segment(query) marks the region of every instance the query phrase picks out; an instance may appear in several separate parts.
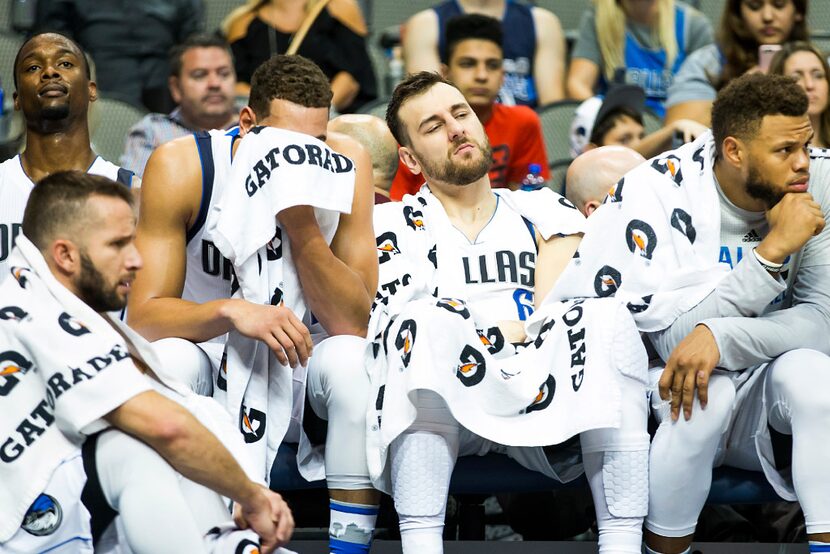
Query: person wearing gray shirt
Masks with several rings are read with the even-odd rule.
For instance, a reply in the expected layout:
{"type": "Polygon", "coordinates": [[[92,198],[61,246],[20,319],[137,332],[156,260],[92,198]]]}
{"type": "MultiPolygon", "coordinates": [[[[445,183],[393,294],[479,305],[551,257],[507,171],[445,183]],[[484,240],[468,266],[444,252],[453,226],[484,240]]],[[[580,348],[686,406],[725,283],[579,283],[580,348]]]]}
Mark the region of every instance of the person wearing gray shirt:
{"type": "Polygon", "coordinates": [[[646,530],[647,552],[688,553],[697,518],[711,487],[711,466],[723,465],[763,472],[781,498],[802,503],[810,545],[830,542],[830,481],[827,474],[830,451],[830,304],[826,284],[830,275],[830,231],[823,230],[830,215],[830,154],[825,150],[809,150],[807,145],[813,134],[807,113],[807,99],[790,84],[772,76],[750,75],[734,80],[717,95],[712,114],[716,151],[712,169],[720,205],[720,247],[717,261],[732,268],[711,294],[665,329],[647,335],[666,367],[651,373],[658,387],[652,394],[652,411],[660,424],[653,441],[650,458],[650,496],[646,530]]]}

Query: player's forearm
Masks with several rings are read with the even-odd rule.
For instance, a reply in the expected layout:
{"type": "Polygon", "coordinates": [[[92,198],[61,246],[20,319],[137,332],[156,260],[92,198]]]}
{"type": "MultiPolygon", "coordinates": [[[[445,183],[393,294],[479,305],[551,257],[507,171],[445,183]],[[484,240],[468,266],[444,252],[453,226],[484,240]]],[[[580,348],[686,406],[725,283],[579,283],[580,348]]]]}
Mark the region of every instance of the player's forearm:
{"type": "Polygon", "coordinates": [[[302,284],[304,296],[310,309],[330,335],[346,335],[365,336],[372,298],[361,276],[333,254],[323,237],[318,233],[309,237],[301,238],[288,233],[293,260],[302,284]]]}
{"type": "Polygon", "coordinates": [[[260,486],[251,481],[227,449],[220,443],[218,439],[188,412],[181,407],[165,433],[158,437],[150,437],[145,440],[183,476],[247,507],[258,500],[260,486]]]}
{"type": "Polygon", "coordinates": [[[649,334],[651,342],[663,360],[667,360],[674,348],[699,324],[705,320],[716,318],[741,317],[753,317],[759,315],[774,298],[784,290],[784,284],[770,277],[757,261],[751,256],[744,259],[726,276],[718,284],[717,288],[695,307],[683,314],[667,329],[649,334]]]}
{"type": "Polygon", "coordinates": [[[671,149],[674,129],[670,127],[664,127],[648,135],[634,145],[634,149],[647,159],[657,155],[663,152],[671,149]]]}
{"type": "Polygon", "coordinates": [[[224,334],[233,328],[233,311],[236,304],[243,301],[235,299],[222,299],[200,304],[178,298],[151,298],[140,304],[130,304],[127,314],[127,323],[148,340],[153,341],[164,338],[177,337],[196,342],[203,342],[224,334]]]}

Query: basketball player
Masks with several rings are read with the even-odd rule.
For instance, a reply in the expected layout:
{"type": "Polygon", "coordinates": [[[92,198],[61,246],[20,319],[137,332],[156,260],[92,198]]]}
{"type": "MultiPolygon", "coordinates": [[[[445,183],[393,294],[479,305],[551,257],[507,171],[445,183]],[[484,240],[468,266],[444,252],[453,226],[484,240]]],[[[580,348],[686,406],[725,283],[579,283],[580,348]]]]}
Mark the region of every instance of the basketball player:
{"type": "MultiPolygon", "coordinates": [[[[32,194],[23,219],[23,233],[13,254],[15,275],[0,285],[0,341],[3,364],[2,424],[4,441],[0,447],[0,488],[5,517],[0,533],[0,550],[5,552],[108,551],[115,541],[137,553],[212,551],[203,539],[213,527],[231,522],[221,493],[243,504],[242,519],[261,535],[265,552],[288,540],[293,524],[289,510],[279,496],[249,479],[218,437],[223,437],[220,427],[205,428],[182,404],[190,403],[154,370],[148,347],[102,313],[123,308],[130,283],[142,264],[133,242],[135,223],[132,194],[121,185],[103,177],[76,172],[58,172],[39,182],[32,194]],[[119,514],[117,539],[106,529],[119,514]]],[[[231,540],[240,553],[251,537],[231,540]]],[[[232,423],[227,422],[225,436],[236,438],[232,423]]]]}
{"type": "Polygon", "coordinates": [[[830,408],[826,392],[830,382],[830,303],[826,287],[830,265],[830,237],[825,226],[830,204],[827,152],[808,149],[813,133],[807,112],[808,98],[792,78],[754,73],[734,80],[717,94],[712,113],[712,132],[632,170],[588,221],[588,229],[579,250],[582,269],[571,263],[560,281],[576,289],[575,279],[592,274],[599,265],[612,284],[596,293],[643,295],[635,317],[666,365],[653,372],[652,412],[660,423],[652,444],[646,541],[647,551],[668,554],[689,552],[697,520],[711,488],[712,466],[724,465],[762,472],[782,499],[801,502],[812,551],[827,551],[830,540],[830,480],[827,475],[830,408]]]}
{"type": "MultiPolygon", "coordinates": [[[[435,73],[422,72],[410,76],[397,86],[387,112],[387,124],[400,145],[399,158],[415,174],[422,174],[429,188],[420,191],[418,201],[425,206],[420,226],[426,228],[445,215],[453,227],[434,239],[440,243],[437,265],[453,264],[465,280],[453,286],[464,286],[465,301],[471,312],[485,312],[496,321],[505,340],[517,344],[525,341],[523,321],[533,310],[518,301],[517,287],[530,287],[530,300],[537,308],[580,242],[580,234],[556,235],[544,240],[520,210],[518,200],[510,201],[491,190],[488,172],[491,158],[486,133],[461,91],[435,73]],[[510,260],[526,260],[513,269],[487,270],[510,260]],[[426,206],[445,212],[430,220],[426,206]]],[[[400,522],[404,553],[441,553],[446,497],[453,466],[458,455],[482,454],[492,449],[503,449],[523,465],[544,472],[549,462],[541,448],[518,448],[495,445],[460,426],[441,397],[429,390],[419,390],[413,402],[418,412],[414,423],[390,444],[391,488],[400,522]]],[[[606,498],[603,474],[614,470],[604,466],[603,456],[625,443],[626,454],[637,454],[643,460],[647,448],[645,386],[631,377],[622,376],[623,402],[620,429],[597,429],[581,433],[584,463],[597,508],[601,552],[639,552],[646,496],[638,507],[619,510],[612,503],[613,493],[606,498]]],[[[412,264],[423,264],[426,271],[434,262],[412,250],[408,253],[401,250],[396,256],[407,256],[412,264]]],[[[378,216],[401,209],[401,204],[392,203],[376,207],[378,216]]],[[[645,475],[644,462],[638,467],[626,457],[631,476],[645,475]]],[[[386,388],[383,405],[398,402],[386,388]]],[[[562,198],[557,209],[574,209],[562,198]]],[[[392,232],[379,226],[375,232],[380,236],[392,232]]],[[[623,488],[638,486],[634,477],[623,488]]],[[[538,193],[504,192],[508,195],[525,195],[538,193]]]]}
{"type": "MultiPolygon", "coordinates": [[[[315,346],[315,362],[309,365],[309,400],[314,413],[330,422],[326,439],[326,475],[332,495],[332,515],[345,514],[344,528],[357,517],[362,528],[373,529],[378,500],[366,468],[363,425],[366,402],[360,408],[350,403],[346,412],[334,397],[343,389],[336,384],[351,379],[350,374],[363,372],[364,339],[369,310],[377,279],[377,258],[371,219],[373,199],[372,162],[359,144],[344,135],[326,134],[331,94],[328,80],[318,67],[303,57],[279,55],[262,64],[253,75],[249,105],[241,111],[239,130],[202,133],[163,144],[150,158],[145,174],[136,243],[146,262],[134,285],[129,304],[129,324],[150,340],[154,340],[166,362],[181,371],[182,380],[203,394],[209,394],[217,377],[225,333],[233,328],[246,336],[265,342],[283,364],[306,366],[313,346],[307,323],[301,322],[290,310],[282,306],[258,305],[230,297],[231,267],[212,243],[203,238],[205,219],[227,181],[238,137],[259,124],[286,129],[314,136],[355,161],[357,172],[352,213],[342,215],[330,248],[323,238],[310,207],[300,206],[280,212],[279,217],[299,275],[307,305],[321,325],[320,337],[331,334],[332,338],[315,346]],[[363,506],[358,510],[341,506],[340,501],[363,506]]],[[[285,441],[299,441],[299,425],[291,426],[285,441]]],[[[295,406],[304,405],[303,390],[296,391],[295,406]]]]}
{"type": "Polygon", "coordinates": [[[590,216],[602,203],[608,192],[623,175],[641,163],[645,162],[645,158],[634,150],[623,146],[602,146],[585,152],[576,157],[568,168],[566,179],[566,186],[565,195],[586,217],[590,216]]]}
{"type": "Polygon", "coordinates": [[[90,80],[90,70],[83,52],[75,42],[61,34],[45,33],[33,36],[22,45],[14,61],[14,109],[22,112],[26,123],[26,146],[23,153],[0,164],[0,280],[6,279],[6,260],[20,231],[24,208],[35,182],[56,171],[77,170],[108,177],[129,186],[138,187],[140,182],[132,173],[106,161],[91,150],[88,122],[89,103],[97,99],[96,84],[90,80]]]}

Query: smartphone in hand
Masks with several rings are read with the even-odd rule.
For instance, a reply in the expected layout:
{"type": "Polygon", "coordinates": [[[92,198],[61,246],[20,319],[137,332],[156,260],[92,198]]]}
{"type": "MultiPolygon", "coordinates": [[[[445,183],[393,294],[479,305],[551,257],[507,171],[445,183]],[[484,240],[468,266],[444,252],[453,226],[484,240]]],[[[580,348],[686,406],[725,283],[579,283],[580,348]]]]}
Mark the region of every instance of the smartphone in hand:
{"type": "Polygon", "coordinates": [[[781,50],[782,45],[776,44],[765,44],[759,46],[758,55],[758,66],[762,73],[767,73],[770,67],[773,58],[777,52],[781,50]]]}

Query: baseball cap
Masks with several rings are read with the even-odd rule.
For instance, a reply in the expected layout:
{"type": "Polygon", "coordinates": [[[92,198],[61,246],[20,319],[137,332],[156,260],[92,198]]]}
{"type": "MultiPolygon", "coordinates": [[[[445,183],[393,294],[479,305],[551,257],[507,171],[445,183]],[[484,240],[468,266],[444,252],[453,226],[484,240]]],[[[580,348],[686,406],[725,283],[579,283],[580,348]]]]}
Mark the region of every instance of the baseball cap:
{"type": "Polygon", "coordinates": [[[586,100],[576,109],[570,130],[570,155],[575,157],[582,153],[589,142],[594,126],[602,121],[608,116],[620,108],[624,107],[642,115],[645,108],[645,92],[640,86],[628,84],[617,84],[610,87],[604,96],[595,96],[586,100]]]}

